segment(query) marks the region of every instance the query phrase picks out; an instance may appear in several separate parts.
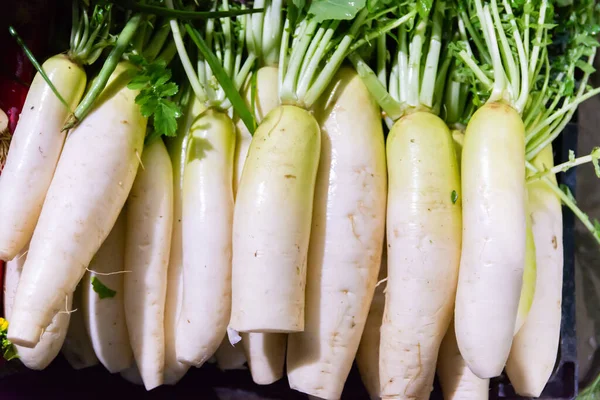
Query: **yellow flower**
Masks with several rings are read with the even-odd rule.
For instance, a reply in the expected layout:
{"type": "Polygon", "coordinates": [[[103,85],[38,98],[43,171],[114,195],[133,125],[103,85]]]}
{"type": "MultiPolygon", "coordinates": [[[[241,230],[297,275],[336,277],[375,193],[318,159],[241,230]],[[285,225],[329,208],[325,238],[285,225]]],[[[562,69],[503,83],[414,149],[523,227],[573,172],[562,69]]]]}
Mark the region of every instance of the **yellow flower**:
{"type": "Polygon", "coordinates": [[[0,317],[0,332],[6,332],[8,328],[8,324],[9,325],[8,321],[3,318],[0,317]]]}

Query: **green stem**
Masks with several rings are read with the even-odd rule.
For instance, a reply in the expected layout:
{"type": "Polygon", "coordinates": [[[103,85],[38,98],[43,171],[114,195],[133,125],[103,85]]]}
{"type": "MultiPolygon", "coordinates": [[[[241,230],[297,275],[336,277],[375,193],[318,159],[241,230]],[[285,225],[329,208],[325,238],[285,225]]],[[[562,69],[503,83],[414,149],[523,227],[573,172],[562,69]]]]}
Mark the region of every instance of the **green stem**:
{"type": "Polygon", "coordinates": [[[410,44],[408,67],[408,83],[407,104],[413,107],[417,107],[419,104],[419,89],[421,81],[420,77],[421,67],[421,60],[423,43],[428,22],[429,20],[425,19],[418,22],[415,32],[410,44]]]}
{"type": "Polygon", "coordinates": [[[281,101],[284,103],[294,103],[298,100],[296,91],[296,87],[298,80],[303,58],[310,44],[318,24],[314,20],[306,21],[301,22],[304,26],[300,34],[300,40],[298,45],[292,48],[292,52],[281,91],[281,101]]]}
{"type": "Polygon", "coordinates": [[[382,85],[386,88],[386,75],[387,77],[386,68],[386,35],[382,35],[377,38],[377,72],[378,78],[382,85]]]}
{"type": "Polygon", "coordinates": [[[349,58],[361,79],[367,87],[372,95],[389,118],[395,121],[402,117],[404,110],[401,103],[395,100],[388,92],[375,73],[364,61],[357,53],[351,53],[349,58]]]}
{"type": "Polygon", "coordinates": [[[266,7],[265,19],[269,23],[263,24],[262,43],[262,51],[263,59],[262,61],[265,65],[272,66],[276,64],[279,57],[280,43],[282,35],[282,0],[267,0],[271,3],[266,7]]]}
{"type": "Polygon", "coordinates": [[[350,47],[349,52],[353,52],[367,43],[370,43],[372,40],[384,35],[393,30],[404,25],[408,21],[412,19],[416,16],[416,10],[413,10],[408,13],[404,15],[400,18],[393,21],[373,31],[366,35],[362,38],[358,40],[350,47]]]}
{"type": "Polygon", "coordinates": [[[397,57],[398,73],[398,80],[395,84],[397,88],[398,96],[395,98],[402,104],[406,103],[408,99],[408,91],[409,87],[408,74],[409,69],[408,66],[408,33],[405,25],[402,25],[399,29],[399,49],[397,57]]]}
{"type": "Polygon", "coordinates": [[[282,92],[285,75],[289,62],[288,51],[287,47],[289,42],[290,36],[290,20],[286,18],[284,28],[282,34],[281,47],[279,57],[278,80],[279,93],[279,97],[282,98],[284,93],[282,92]]]}
{"type": "Polygon", "coordinates": [[[13,27],[9,25],[9,32],[15,39],[23,51],[34,67],[41,76],[50,87],[53,92],[57,97],[62,104],[71,112],[70,108],[68,104],[58,91],[37,60],[13,27]]]}
{"type": "Polygon", "coordinates": [[[460,19],[466,28],[469,33],[469,36],[473,41],[477,49],[480,56],[485,64],[492,64],[492,59],[488,51],[488,49],[485,45],[479,33],[473,26],[470,21],[469,17],[465,11],[460,12],[460,19]]]}
{"type": "Polygon", "coordinates": [[[72,26],[70,38],[70,49],[76,48],[78,39],[80,26],[79,15],[79,5],[78,1],[72,1],[72,26]]]}
{"type": "Polygon", "coordinates": [[[320,44],[323,37],[327,31],[330,21],[325,21],[319,28],[315,34],[313,39],[312,39],[307,51],[302,62],[302,65],[300,69],[300,76],[302,77],[306,72],[308,67],[311,62],[312,58],[320,44]]]}
{"type": "Polygon", "coordinates": [[[500,52],[497,43],[498,43],[492,18],[487,4],[480,13],[481,4],[480,0],[476,0],[478,7],[478,12],[481,24],[485,32],[487,32],[485,37],[491,52],[493,62],[494,78],[494,84],[490,98],[488,99],[488,103],[499,101],[504,99],[504,93],[506,89],[506,74],[503,67],[500,52]]]}
{"type": "Polygon", "coordinates": [[[489,79],[485,73],[477,64],[473,58],[465,51],[461,50],[458,54],[460,58],[471,70],[475,74],[477,78],[486,88],[486,89],[490,89],[494,86],[494,82],[489,79]]]}
{"type": "Polygon", "coordinates": [[[143,56],[148,62],[152,62],[157,56],[164,45],[170,33],[171,29],[169,23],[163,23],[162,25],[154,35],[148,45],[144,49],[143,56]]]}
{"type": "Polygon", "coordinates": [[[529,183],[541,179],[545,176],[559,174],[557,173],[565,172],[572,168],[589,163],[595,161],[593,160],[599,158],[593,154],[588,155],[576,158],[555,166],[555,167],[547,170],[541,171],[527,178],[527,183],[529,183]]]}
{"type": "Polygon", "coordinates": [[[521,84],[519,96],[516,101],[516,108],[518,112],[522,113],[525,107],[529,97],[529,91],[528,60],[518,26],[511,7],[507,0],[503,0],[503,4],[506,12],[508,15],[511,27],[513,31],[513,37],[516,44],[519,58],[519,63],[521,70],[520,82],[521,84]]]}
{"type": "Polygon", "coordinates": [[[194,11],[178,10],[173,8],[148,5],[126,0],[122,3],[112,0],[112,2],[117,4],[119,7],[152,15],[165,17],[170,19],[187,20],[204,20],[214,18],[223,18],[250,14],[261,13],[265,10],[261,8],[246,9],[226,11],[194,11]]]}
{"type": "Polygon", "coordinates": [[[434,97],[437,84],[445,80],[445,74],[438,74],[438,70],[442,44],[443,13],[445,5],[443,1],[438,0],[435,7],[433,19],[433,24],[430,42],[425,64],[421,85],[419,102],[429,108],[433,108],[434,102],[434,97]]]}
{"type": "MultiPolygon", "coordinates": [[[[537,28],[536,35],[534,41],[534,46],[532,50],[531,57],[529,61],[529,73],[530,85],[534,84],[535,75],[538,65],[538,59],[545,27],[546,10],[548,4],[548,0],[542,0],[540,9],[539,16],[537,23],[537,28]]],[[[527,4],[531,4],[531,0],[527,0],[527,4]]]]}
{"type": "Polygon", "coordinates": [[[491,0],[491,10],[492,16],[500,42],[500,54],[506,66],[505,72],[507,73],[508,83],[508,87],[511,93],[511,97],[515,103],[519,95],[519,88],[520,84],[519,79],[519,71],[517,68],[513,53],[505,33],[499,13],[497,4],[497,0],[491,0]]]}

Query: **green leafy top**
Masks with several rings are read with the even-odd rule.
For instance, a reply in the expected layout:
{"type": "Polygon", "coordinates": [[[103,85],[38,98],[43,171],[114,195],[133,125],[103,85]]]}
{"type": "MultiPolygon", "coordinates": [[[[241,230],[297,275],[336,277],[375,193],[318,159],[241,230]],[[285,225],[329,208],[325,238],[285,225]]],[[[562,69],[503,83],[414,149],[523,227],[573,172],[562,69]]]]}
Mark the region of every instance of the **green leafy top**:
{"type": "Polygon", "coordinates": [[[72,0],[72,29],[70,39],[70,48],[67,55],[74,61],[80,64],[85,65],[93,64],[100,56],[104,48],[110,46],[114,43],[109,36],[110,24],[112,12],[110,4],[93,4],[91,5],[83,0],[72,0]],[[91,18],[88,9],[92,9],[91,18]]]}
{"type": "Polygon", "coordinates": [[[9,325],[8,321],[3,318],[0,318],[0,346],[2,353],[3,358],[9,361],[13,359],[18,358],[18,355],[15,347],[7,337],[8,329],[9,325]]]}
{"type": "Polygon", "coordinates": [[[281,44],[279,64],[279,96],[282,103],[295,105],[309,109],[321,95],[349,53],[379,36],[401,24],[391,24],[373,29],[374,23],[388,12],[393,12],[401,7],[400,3],[388,4],[388,0],[357,1],[347,0],[314,0],[307,5],[304,0],[291,0],[287,2],[286,17],[281,44]]]}
{"type": "Polygon", "coordinates": [[[384,41],[377,53],[377,75],[358,54],[351,54],[350,59],[390,120],[395,121],[413,110],[425,110],[438,114],[442,103],[447,73],[452,60],[451,53],[446,50],[449,39],[450,25],[455,17],[444,0],[424,0],[416,3],[406,3],[392,13],[394,21],[403,21],[396,31],[388,34],[391,40],[384,41]],[[391,42],[397,44],[389,61],[389,69],[386,64],[387,52],[391,42]]]}

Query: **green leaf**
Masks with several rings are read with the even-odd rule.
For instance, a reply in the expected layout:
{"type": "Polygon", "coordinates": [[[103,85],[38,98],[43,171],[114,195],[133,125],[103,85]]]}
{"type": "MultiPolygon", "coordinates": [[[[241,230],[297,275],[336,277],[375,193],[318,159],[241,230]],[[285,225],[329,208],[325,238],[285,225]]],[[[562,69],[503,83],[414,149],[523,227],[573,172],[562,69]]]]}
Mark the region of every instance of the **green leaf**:
{"type": "Polygon", "coordinates": [[[458,194],[456,190],[453,190],[451,193],[451,200],[453,204],[457,204],[456,203],[458,199],[458,194]]]}
{"type": "MultiPolygon", "coordinates": [[[[309,7],[308,14],[312,15],[316,22],[321,22],[327,20],[352,20],[360,10],[365,7],[366,0],[314,0],[309,7]]],[[[432,0],[423,0],[427,2],[432,0]]]]}
{"type": "Polygon", "coordinates": [[[100,299],[109,298],[111,298],[115,296],[117,292],[111,289],[106,286],[95,276],[91,278],[91,284],[92,286],[94,291],[99,294],[100,299]]]}
{"type": "Polygon", "coordinates": [[[600,178],[600,165],[598,159],[599,161],[600,155],[600,148],[596,147],[597,148],[594,148],[591,154],[592,160],[592,162],[594,166],[597,177],[600,178]]]}
{"type": "Polygon", "coordinates": [[[568,186],[564,184],[560,184],[559,186],[560,188],[573,203],[576,204],[576,200],[568,186]]]}
{"type": "Polygon", "coordinates": [[[177,127],[177,118],[181,116],[181,112],[176,104],[169,100],[161,99],[156,108],[154,114],[154,129],[160,134],[168,136],[175,136],[177,127]]]}
{"type": "Polygon", "coordinates": [[[592,75],[595,71],[595,68],[590,64],[581,60],[578,60],[575,65],[577,65],[575,66],[584,72],[584,73],[592,75]]]}
{"type": "Polygon", "coordinates": [[[164,84],[158,91],[159,97],[167,97],[174,96],[178,91],[178,86],[175,82],[171,82],[164,84]]]}

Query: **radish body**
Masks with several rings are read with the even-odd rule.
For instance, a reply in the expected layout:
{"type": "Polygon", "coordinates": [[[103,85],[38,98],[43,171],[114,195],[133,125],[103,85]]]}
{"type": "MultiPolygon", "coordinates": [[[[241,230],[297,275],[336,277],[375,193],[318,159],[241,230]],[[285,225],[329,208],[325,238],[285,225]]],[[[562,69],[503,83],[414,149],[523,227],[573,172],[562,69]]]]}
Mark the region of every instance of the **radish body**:
{"type": "MultiPolygon", "coordinates": [[[[61,131],[70,111],[62,104],[38,72],[31,85],[18,124],[12,139],[7,159],[0,178],[0,219],[2,226],[0,233],[0,260],[12,260],[31,239],[58,162],[65,139],[66,132],[61,131]]],[[[79,102],[86,86],[86,74],[82,67],[72,61],[65,55],[60,54],[50,58],[42,66],[47,75],[72,110],[79,102]]]]}
{"type": "Polygon", "coordinates": [[[526,321],[532,305],[536,288],[536,252],[530,216],[528,212],[526,219],[526,244],[525,263],[523,275],[523,281],[521,289],[520,297],[514,333],[516,335],[526,321]]]}
{"type": "Polygon", "coordinates": [[[343,68],[333,80],[324,102],[316,105],[316,115],[321,127],[321,153],[317,178],[307,268],[306,304],[305,309],[306,320],[303,332],[290,334],[288,338],[287,373],[291,388],[324,399],[339,399],[357,351],[375,288],[380,267],[385,225],[387,179],[383,130],[379,108],[360,78],[353,69],[343,68]]]}
{"type": "Polygon", "coordinates": [[[121,377],[122,377],[129,382],[136,385],[143,386],[143,382],[139,369],[138,369],[136,364],[134,363],[133,365],[126,369],[120,372],[121,377]]]}
{"type": "Polygon", "coordinates": [[[381,266],[378,278],[378,285],[375,289],[375,291],[356,356],[356,362],[362,381],[366,388],[369,395],[372,400],[380,399],[379,358],[380,336],[380,330],[383,317],[385,302],[385,294],[386,282],[382,280],[387,279],[387,256],[386,247],[384,243],[384,250],[382,254],[381,266]]]}
{"type": "Polygon", "coordinates": [[[70,309],[71,313],[68,329],[61,352],[73,369],[78,370],[95,366],[99,361],[96,355],[89,336],[86,327],[83,309],[82,289],[80,284],[72,296],[72,304],[70,309]]]}
{"type": "Polygon", "coordinates": [[[489,397],[489,379],[482,379],[476,376],[468,367],[460,353],[456,339],[454,328],[454,323],[451,323],[440,347],[437,365],[437,372],[444,400],[487,400],[489,397]]]}
{"type": "Polygon", "coordinates": [[[459,349],[470,369],[480,378],[491,378],[500,375],[508,357],[513,337],[523,277],[526,241],[525,178],[525,136],[523,123],[518,113],[512,108],[504,104],[494,103],[481,107],[472,117],[467,127],[462,155],[463,229],[461,260],[455,310],[455,329],[459,349]]]}
{"type": "Polygon", "coordinates": [[[72,131],[66,141],[31,241],[27,259],[16,295],[9,338],[14,344],[32,347],[37,343],[43,329],[48,325],[59,310],[64,309],[64,300],[66,295],[73,292],[93,257],[111,230],[126,200],[137,171],[147,120],[141,114],[134,100],[138,92],[125,87],[134,70],[128,63],[120,63],[113,74],[106,89],[98,99],[96,107],[89,113],[85,120],[72,131]]]}
{"type": "Polygon", "coordinates": [[[285,359],[287,335],[280,333],[241,333],[243,346],[248,365],[251,372],[254,383],[261,385],[268,385],[273,383],[282,378],[283,374],[285,359]]]}
{"type": "Polygon", "coordinates": [[[90,339],[95,353],[99,360],[109,372],[116,373],[130,367],[133,361],[133,356],[131,348],[125,319],[124,304],[124,269],[126,222],[126,213],[122,211],[110,233],[93,259],[82,281],[83,310],[87,333],[90,339]],[[94,289],[92,285],[92,278],[97,279],[109,289],[115,291],[114,297],[102,297],[94,289]]]}
{"type": "Polygon", "coordinates": [[[164,314],[167,285],[167,274],[173,224],[173,174],[171,160],[161,138],[155,140],[144,149],[142,164],[144,168],[140,167],[127,202],[127,225],[125,267],[130,272],[125,275],[125,313],[129,336],[135,360],[147,391],[164,384],[164,314]]]}
{"type": "Polygon", "coordinates": [[[187,134],[195,116],[200,114],[204,108],[203,103],[194,98],[188,106],[182,123],[176,137],[172,139],[167,139],[167,145],[171,159],[173,174],[173,225],[168,273],[164,321],[165,337],[165,351],[164,384],[174,385],[186,374],[190,366],[177,361],[176,342],[176,333],[183,295],[183,256],[182,233],[182,202],[183,170],[185,162],[185,155],[187,148],[187,134]]]}
{"type": "MultiPolygon", "coordinates": [[[[522,396],[539,397],[550,377],[557,358],[560,334],[563,278],[563,231],[561,201],[543,181],[535,181],[528,184],[529,211],[531,216],[538,268],[535,296],[527,319],[513,340],[511,351],[506,366],[506,372],[517,393],[522,396]]],[[[553,167],[552,145],[548,145],[532,162],[541,171],[553,167]]],[[[556,184],[556,177],[550,174],[549,178],[556,184]]]]}
{"type": "Polygon", "coordinates": [[[295,332],[304,330],[304,308],[307,250],[310,235],[313,197],[320,150],[320,130],[315,118],[307,111],[295,106],[279,106],[268,114],[255,132],[244,167],[236,198],[233,228],[233,243],[232,312],[230,326],[238,332],[295,332]]]}
{"type": "Polygon", "coordinates": [[[235,126],[229,117],[224,113],[210,109],[195,119],[189,133],[186,164],[184,168],[182,199],[183,242],[183,295],[181,313],[179,317],[176,336],[176,349],[178,361],[198,367],[214,354],[224,337],[231,314],[231,236],[234,203],[232,186],[235,145],[235,126]]]}
{"type": "MultiPolygon", "coordinates": [[[[70,314],[64,310],[65,312],[58,313],[54,318],[49,326],[43,333],[39,343],[33,348],[28,348],[20,346],[15,346],[19,359],[27,368],[35,370],[43,370],[53,361],[60,351],[65,339],[69,324],[70,314]]],[[[11,319],[13,302],[22,271],[26,258],[27,246],[24,251],[12,260],[7,262],[5,266],[4,295],[3,301],[4,309],[4,316],[9,322],[11,319]]],[[[69,296],[65,305],[70,311],[72,304],[72,296],[69,296]]]]}
{"type": "Polygon", "coordinates": [[[387,140],[387,153],[389,180],[387,219],[387,262],[388,274],[385,308],[381,330],[380,363],[381,398],[429,398],[433,383],[439,347],[451,320],[457,281],[461,241],[461,202],[459,173],[452,136],[446,125],[439,117],[427,112],[416,112],[402,118],[395,123],[387,140]]]}
{"type": "MultiPolygon", "coordinates": [[[[242,339],[241,343],[254,383],[263,385],[270,384],[282,378],[285,356],[287,336],[282,333],[241,333],[242,339]]],[[[278,80],[278,68],[266,66],[257,71],[254,99],[254,109],[256,121],[260,123],[265,116],[279,105],[278,80]]],[[[236,145],[234,186],[234,195],[235,197],[252,138],[246,126],[239,119],[236,123],[236,145]]],[[[247,104],[251,106],[253,93],[250,79],[244,89],[247,104]]]]}

